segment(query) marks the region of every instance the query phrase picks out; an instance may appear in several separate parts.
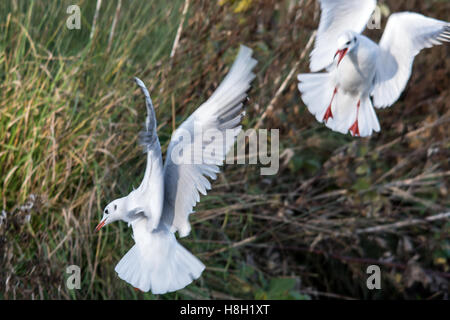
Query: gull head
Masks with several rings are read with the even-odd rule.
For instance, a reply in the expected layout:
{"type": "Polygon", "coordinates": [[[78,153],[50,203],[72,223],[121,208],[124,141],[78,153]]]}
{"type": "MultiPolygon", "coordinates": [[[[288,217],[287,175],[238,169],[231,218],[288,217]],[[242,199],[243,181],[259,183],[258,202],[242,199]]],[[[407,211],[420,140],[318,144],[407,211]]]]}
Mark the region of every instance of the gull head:
{"type": "Polygon", "coordinates": [[[338,65],[339,65],[343,58],[350,52],[358,45],[358,34],[355,32],[351,31],[347,31],[340,36],[337,43],[338,45],[338,49],[335,55],[335,59],[337,55],[338,57],[338,65]]]}
{"type": "Polygon", "coordinates": [[[100,222],[94,230],[99,231],[101,228],[110,223],[121,219],[124,211],[124,203],[123,198],[121,198],[113,201],[106,206],[103,213],[103,216],[100,222]]]}

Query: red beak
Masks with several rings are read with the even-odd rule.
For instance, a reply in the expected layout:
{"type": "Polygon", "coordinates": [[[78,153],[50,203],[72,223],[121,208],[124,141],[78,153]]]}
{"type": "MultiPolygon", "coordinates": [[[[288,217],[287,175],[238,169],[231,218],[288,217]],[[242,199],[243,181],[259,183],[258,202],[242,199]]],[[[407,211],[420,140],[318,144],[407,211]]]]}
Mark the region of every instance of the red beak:
{"type": "Polygon", "coordinates": [[[344,58],[348,51],[348,48],[344,48],[346,49],[339,50],[336,52],[335,57],[338,55],[339,55],[338,64],[339,65],[343,58],[344,58]]]}
{"type": "Polygon", "coordinates": [[[100,222],[95,229],[95,231],[98,231],[105,225],[106,221],[107,220],[104,220],[100,222]]]}

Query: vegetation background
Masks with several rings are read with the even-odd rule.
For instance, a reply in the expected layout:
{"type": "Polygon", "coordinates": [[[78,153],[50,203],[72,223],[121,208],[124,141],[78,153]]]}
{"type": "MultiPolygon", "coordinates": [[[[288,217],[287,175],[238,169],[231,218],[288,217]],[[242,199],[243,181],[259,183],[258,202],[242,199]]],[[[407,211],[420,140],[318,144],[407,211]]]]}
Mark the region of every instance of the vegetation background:
{"type": "MultiPolygon", "coordinates": [[[[318,25],[319,7],[315,0],[254,0],[190,1],[185,13],[185,0],[167,1],[102,1],[96,16],[96,1],[5,0],[0,2],[0,240],[0,298],[5,299],[254,299],[356,299],[448,299],[450,244],[449,236],[450,80],[450,45],[423,51],[415,60],[413,75],[402,98],[391,108],[377,111],[383,131],[368,139],[358,139],[332,132],[315,121],[302,102],[296,87],[296,74],[308,71],[308,41],[318,25]],[[280,128],[281,164],[279,175],[260,177],[258,165],[228,165],[192,215],[193,233],[180,241],[208,266],[200,279],[179,292],[159,296],[138,292],[117,277],[113,267],[132,245],[131,230],[123,223],[117,223],[95,234],[94,229],[107,202],[127,193],[141,180],[146,160],[136,142],[145,114],[142,95],[130,79],[138,75],[149,87],[156,109],[163,152],[174,129],[214,91],[230,67],[241,43],[253,48],[259,62],[243,127],[280,128]],[[375,263],[382,269],[382,289],[370,291],[366,286],[366,268],[375,263]],[[81,266],[81,290],[68,290],[65,285],[67,265],[81,266]],[[66,27],[67,7],[74,3],[81,7],[81,30],[70,30],[66,27]],[[174,41],[181,24],[179,44],[171,59],[174,41]]],[[[379,2],[392,12],[410,10],[449,21],[450,2],[446,0],[391,0],[379,2]]],[[[384,15],[381,29],[365,32],[376,41],[380,38],[387,19],[384,15]]]]}

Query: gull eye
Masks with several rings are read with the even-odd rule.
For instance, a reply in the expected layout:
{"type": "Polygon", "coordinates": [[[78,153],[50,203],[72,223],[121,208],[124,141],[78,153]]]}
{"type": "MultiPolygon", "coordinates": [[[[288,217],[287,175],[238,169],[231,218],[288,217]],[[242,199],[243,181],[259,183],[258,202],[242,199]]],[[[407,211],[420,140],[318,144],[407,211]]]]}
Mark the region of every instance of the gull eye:
{"type": "Polygon", "coordinates": [[[346,45],[350,45],[351,43],[351,41],[348,41],[346,44],[346,45]]]}
{"type": "Polygon", "coordinates": [[[116,210],[117,209],[117,205],[115,204],[114,206],[114,210],[116,210]]]}
{"type": "Polygon", "coordinates": [[[105,209],[105,214],[108,214],[108,209],[105,209]]]}

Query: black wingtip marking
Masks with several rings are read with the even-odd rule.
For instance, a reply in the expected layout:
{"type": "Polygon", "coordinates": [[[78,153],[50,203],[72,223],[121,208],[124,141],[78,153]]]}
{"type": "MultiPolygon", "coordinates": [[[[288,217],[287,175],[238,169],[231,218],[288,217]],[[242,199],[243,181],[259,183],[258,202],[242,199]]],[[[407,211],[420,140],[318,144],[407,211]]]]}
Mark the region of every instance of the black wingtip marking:
{"type": "Polygon", "coordinates": [[[134,77],[134,80],[141,90],[144,95],[147,112],[147,115],[144,128],[145,128],[145,131],[140,132],[138,138],[139,144],[143,146],[145,152],[147,152],[149,148],[153,145],[157,138],[156,133],[156,117],[152,101],[148,90],[142,80],[141,81],[138,77],[134,77]]]}
{"type": "Polygon", "coordinates": [[[146,153],[155,142],[156,141],[156,137],[152,132],[146,131],[140,131],[138,135],[138,141],[139,145],[143,148],[143,152],[146,153]]]}

